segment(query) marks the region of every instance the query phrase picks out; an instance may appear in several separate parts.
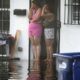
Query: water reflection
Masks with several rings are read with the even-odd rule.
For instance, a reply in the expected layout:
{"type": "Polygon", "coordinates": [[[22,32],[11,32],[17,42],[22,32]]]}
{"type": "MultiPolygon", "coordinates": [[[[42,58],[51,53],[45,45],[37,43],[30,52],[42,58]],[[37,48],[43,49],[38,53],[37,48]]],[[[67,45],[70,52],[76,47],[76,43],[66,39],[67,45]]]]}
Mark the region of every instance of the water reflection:
{"type": "Polygon", "coordinates": [[[0,80],[26,80],[27,76],[27,72],[29,71],[27,71],[28,65],[27,66],[28,62],[26,61],[17,61],[13,60],[15,61],[12,60],[10,61],[0,61],[0,80]]]}

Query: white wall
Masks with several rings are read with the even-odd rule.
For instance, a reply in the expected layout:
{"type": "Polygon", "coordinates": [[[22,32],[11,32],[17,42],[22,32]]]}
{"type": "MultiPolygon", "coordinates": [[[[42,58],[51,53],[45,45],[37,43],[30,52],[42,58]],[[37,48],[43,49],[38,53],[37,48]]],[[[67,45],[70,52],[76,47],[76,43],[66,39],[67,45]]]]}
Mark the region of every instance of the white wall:
{"type": "Polygon", "coordinates": [[[26,9],[28,13],[29,5],[29,0],[11,0],[10,3],[10,35],[11,33],[14,37],[15,36],[16,30],[21,30],[21,34],[19,42],[19,45],[18,46],[23,48],[23,51],[22,52],[16,51],[16,55],[14,56],[20,57],[22,59],[28,59],[28,47],[29,43],[28,40],[29,42],[28,33],[28,21],[29,23],[27,15],[25,16],[17,16],[13,14],[14,9],[26,9]]]}
{"type": "Polygon", "coordinates": [[[66,0],[61,0],[61,32],[60,36],[61,34],[60,39],[60,51],[61,53],[64,52],[62,53],[67,52],[80,52],[80,36],[79,38],[80,30],[80,25],[64,25],[64,1],[66,0]]]}

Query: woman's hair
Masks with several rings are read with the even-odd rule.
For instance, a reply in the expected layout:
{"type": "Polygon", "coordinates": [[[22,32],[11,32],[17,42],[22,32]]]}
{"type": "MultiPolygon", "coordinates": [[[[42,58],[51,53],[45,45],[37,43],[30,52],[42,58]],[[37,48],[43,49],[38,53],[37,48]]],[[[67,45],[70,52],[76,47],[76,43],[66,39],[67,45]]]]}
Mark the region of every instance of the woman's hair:
{"type": "Polygon", "coordinates": [[[47,6],[50,12],[54,13],[54,5],[53,1],[55,0],[45,0],[45,1],[44,5],[48,5],[47,6]]]}
{"type": "Polygon", "coordinates": [[[31,2],[35,4],[39,7],[41,7],[40,1],[38,0],[32,0],[31,2]]]}
{"type": "Polygon", "coordinates": [[[46,3],[47,6],[49,11],[53,13],[54,13],[54,10],[53,5],[49,4],[51,3],[46,3]]]}

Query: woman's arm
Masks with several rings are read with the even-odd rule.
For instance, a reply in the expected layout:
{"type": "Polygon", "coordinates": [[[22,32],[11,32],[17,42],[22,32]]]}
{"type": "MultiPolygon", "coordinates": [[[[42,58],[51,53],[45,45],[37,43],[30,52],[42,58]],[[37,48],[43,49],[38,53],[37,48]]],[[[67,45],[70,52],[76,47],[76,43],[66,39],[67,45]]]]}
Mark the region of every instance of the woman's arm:
{"type": "Polygon", "coordinates": [[[32,20],[31,21],[31,22],[35,22],[39,21],[39,20],[41,16],[41,9],[39,8],[35,14],[32,20]]]}
{"type": "Polygon", "coordinates": [[[33,12],[31,8],[30,8],[29,12],[28,17],[31,21],[33,13],[33,12]]]}
{"type": "Polygon", "coordinates": [[[44,18],[48,17],[47,16],[45,11],[47,6],[48,5],[44,5],[42,9],[41,17],[42,16],[44,18]]]}
{"type": "Polygon", "coordinates": [[[45,14],[45,7],[43,7],[42,10],[41,16],[44,16],[45,14]]]}

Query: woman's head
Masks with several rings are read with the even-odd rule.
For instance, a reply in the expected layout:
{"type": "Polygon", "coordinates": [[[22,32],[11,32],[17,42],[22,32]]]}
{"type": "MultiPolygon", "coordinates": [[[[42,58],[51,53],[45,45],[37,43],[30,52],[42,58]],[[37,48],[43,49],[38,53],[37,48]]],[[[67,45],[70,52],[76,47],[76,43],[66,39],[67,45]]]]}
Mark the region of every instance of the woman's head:
{"type": "Polygon", "coordinates": [[[51,12],[49,8],[48,4],[45,4],[43,7],[45,12],[48,13],[46,12],[51,12]]]}
{"type": "Polygon", "coordinates": [[[32,0],[31,5],[32,9],[33,8],[39,7],[37,8],[41,7],[40,2],[39,4],[39,0],[32,0]]]}
{"type": "Polygon", "coordinates": [[[53,14],[53,10],[54,10],[52,5],[48,2],[47,2],[43,5],[46,6],[45,10],[46,8],[46,12],[52,12],[53,14]]]}

